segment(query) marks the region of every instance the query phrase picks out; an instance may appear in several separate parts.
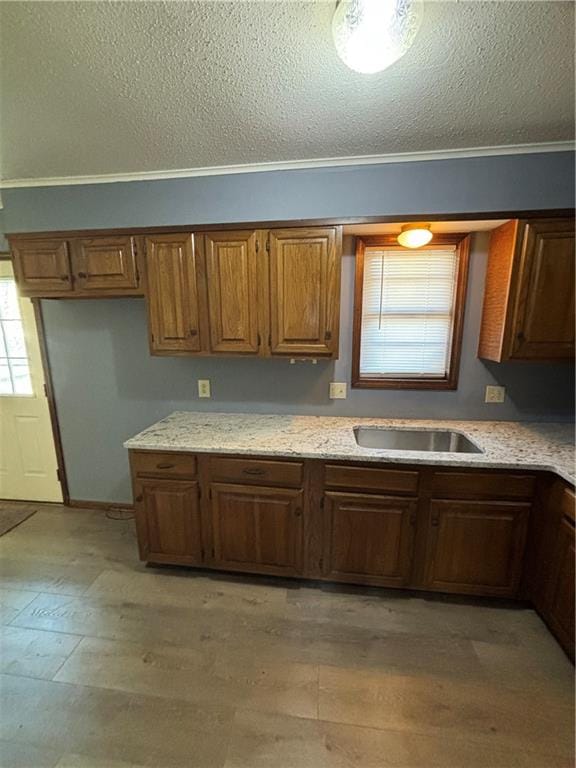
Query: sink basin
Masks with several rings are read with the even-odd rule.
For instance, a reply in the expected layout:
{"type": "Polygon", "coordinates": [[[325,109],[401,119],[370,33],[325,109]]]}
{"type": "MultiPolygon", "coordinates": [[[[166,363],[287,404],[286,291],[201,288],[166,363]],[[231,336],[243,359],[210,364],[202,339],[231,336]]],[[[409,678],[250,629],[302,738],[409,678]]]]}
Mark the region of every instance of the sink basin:
{"type": "Polygon", "coordinates": [[[463,434],[449,430],[433,430],[378,427],[364,427],[360,426],[354,428],[356,442],[360,447],[391,450],[434,452],[472,453],[484,453],[476,444],[463,434]]]}

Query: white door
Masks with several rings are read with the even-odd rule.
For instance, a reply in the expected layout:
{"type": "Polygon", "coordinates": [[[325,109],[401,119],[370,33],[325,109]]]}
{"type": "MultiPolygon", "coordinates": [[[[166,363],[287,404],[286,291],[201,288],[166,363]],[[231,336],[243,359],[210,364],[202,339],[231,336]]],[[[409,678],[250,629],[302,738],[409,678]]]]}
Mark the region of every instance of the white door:
{"type": "Polygon", "coordinates": [[[28,299],[19,298],[10,261],[0,260],[0,499],[62,502],[62,491],[57,476],[57,462],[48,404],[44,389],[44,381],[40,350],[32,302],[28,299]]]}

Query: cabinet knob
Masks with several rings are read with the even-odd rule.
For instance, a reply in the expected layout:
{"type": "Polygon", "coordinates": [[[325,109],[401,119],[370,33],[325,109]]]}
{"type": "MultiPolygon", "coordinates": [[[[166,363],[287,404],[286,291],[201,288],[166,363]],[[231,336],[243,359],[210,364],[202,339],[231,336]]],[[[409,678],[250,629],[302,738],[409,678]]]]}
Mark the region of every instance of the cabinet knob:
{"type": "Polygon", "coordinates": [[[195,329],[190,329],[189,334],[193,337],[197,335],[198,331],[195,329]]]}
{"type": "Polygon", "coordinates": [[[434,527],[438,527],[439,523],[439,518],[435,516],[436,517],[432,517],[431,521],[431,525],[434,527]]]}
{"type": "Polygon", "coordinates": [[[525,336],[523,332],[521,330],[517,335],[517,337],[516,337],[519,342],[523,342],[525,340],[525,336]]]}
{"type": "Polygon", "coordinates": [[[332,332],[329,330],[328,329],[325,333],[325,340],[327,341],[331,340],[332,336],[332,332]]]}
{"type": "Polygon", "coordinates": [[[136,502],[141,502],[143,500],[143,496],[141,495],[137,495],[135,499],[136,502]]]}
{"type": "Polygon", "coordinates": [[[83,279],[87,277],[86,273],[84,272],[78,272],[77,275],[77,277],[83,279]]]}
{"type": "Polygon", "coordinates": [[[300,517],[302,514],[302,509],[298,508],[295,511],[295,515],[296,517],[300,517]]]}
{"type": "Polygon", "coordinates": [[[70,276],[66,274],[64,274],[60,276],[61,281],[68,281],[70,280],[70,276]]]}

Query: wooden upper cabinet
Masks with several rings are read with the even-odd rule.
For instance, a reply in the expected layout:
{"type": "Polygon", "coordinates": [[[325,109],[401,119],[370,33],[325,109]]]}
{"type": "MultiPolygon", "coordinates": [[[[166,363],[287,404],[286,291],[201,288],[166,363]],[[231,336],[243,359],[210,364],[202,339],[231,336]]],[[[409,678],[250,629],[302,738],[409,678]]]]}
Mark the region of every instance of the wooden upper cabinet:
{"type": "Polygon", "coordinates": [[[271,229],[268,239],[270,278],[270,351],[272,355],[319,356],[338,357],[341,250],[341,227],[320,228],[271,229]]]}
{"type": "Polygon", "coordinates": [[[78,239],[72,241],[72,263],[75,289],[84,292],[97,292],[102,295],[109,291],[116,293],[124,292],[128,294],[142,293],[139,284],[139,276],[134,238],[130,237],[97,237],[88,239],[78,239]]]}
{"type": "Polygon", "coordinates": [[[575,240],[573,219],[550,219],[526,221],[511,220],[495,230],[491,236],[478,357],[500,362],[508,360],[560,360],[574,358],[575,326],[575,240]]]}
{"type": "Polygon", "coordinates": [[[530,503],[475,501],[455,501],[439,500],[431,502],[427,538],[426,572],[425,585],[428,589],[469,594],[512,597],[516,595],[520,580],[530,507],[530,503]]]}
{"type": "Polygon", "coordinates": [[[259,294],[258,290],[259,270],[258,260],[259,241],[256,231],[248,231],[226,232],[206,232],[201,239],[204,251],[207,287],[210,336],[210,351],[214,353],[225,353],[258,354],[261,340],[261,334],[259,326],[259,294]]]}
{"type": "Polygon", "coordinates": [[[151,350],[153,354],[188,354],[201,351],[201,340],[199,323],[200,317],[197,265],[194,238],[192,234],[181,235],[159,235],[146,238],[146,257],[149,330],[151,350]]]}
{"type": "Polygon", "coordinates": [[[24,296],[48,296],[56,294],[64,294],[72,291],[72,275],[67,241],[58,239],[50,240],[21,240],[13,239],[11,243],[14,268],[16,278],[20,292],[24,296]]]}

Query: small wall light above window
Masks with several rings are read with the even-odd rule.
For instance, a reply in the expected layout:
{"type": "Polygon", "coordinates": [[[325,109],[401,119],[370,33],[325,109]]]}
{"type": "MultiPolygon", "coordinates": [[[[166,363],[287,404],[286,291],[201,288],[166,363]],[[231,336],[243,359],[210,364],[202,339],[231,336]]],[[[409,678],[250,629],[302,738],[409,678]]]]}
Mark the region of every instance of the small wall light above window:
{"type": "Polygon", "coordinates": [[[369,74],[384,70],[403,56],[413,43],[419,28],[422,16],[422,0],[339,0],[332,20],[332,32],[337,53],[348,67],[360,73],[369,74]]]}
{"type": "Polygon", "coordinates": [[[404,247],[413,249],[421,247],[428,244],[432,240],[433,236],[431,229],[431,225],[427,223],[412,223],[403,226],[400,233],[397,238],[398,243],[404,247]]]}

